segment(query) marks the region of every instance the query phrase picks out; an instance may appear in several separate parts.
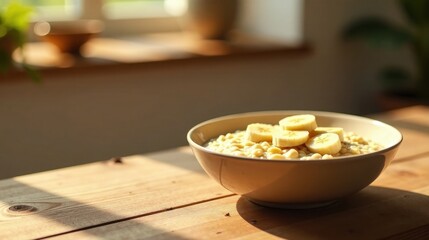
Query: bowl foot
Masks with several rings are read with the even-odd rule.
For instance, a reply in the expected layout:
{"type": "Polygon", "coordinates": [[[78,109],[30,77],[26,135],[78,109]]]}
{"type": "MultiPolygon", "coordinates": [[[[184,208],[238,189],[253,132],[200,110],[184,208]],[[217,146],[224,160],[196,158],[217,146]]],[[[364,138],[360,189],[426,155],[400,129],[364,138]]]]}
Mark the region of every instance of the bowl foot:
{"type": "Polygon", "coordinates": [[[323,207],[330,205],[338,201],[336,200],[328,201],[324,202],[312,203],[281,203],[269,202],[252,199],[247,199],[251,202],[257,205],[259,205],[265,207],[275,208],[290,209],[307,209],[323,207]]]}

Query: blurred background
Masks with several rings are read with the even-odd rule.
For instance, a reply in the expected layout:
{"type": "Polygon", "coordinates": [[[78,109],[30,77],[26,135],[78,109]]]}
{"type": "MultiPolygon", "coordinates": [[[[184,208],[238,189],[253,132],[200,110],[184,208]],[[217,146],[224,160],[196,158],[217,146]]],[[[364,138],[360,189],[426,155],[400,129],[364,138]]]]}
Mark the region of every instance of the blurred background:
{"type": "Polygon", "coordinates": [[[250,111],[300,109],[331,111],[365,115],[416,103],[408,98],[413,81],[405,81],[419,70],[411,47],[406,45],[408,32],[395,31],[394,26],[408,30],[410,19],[401,8],[400,1],[372,0],[217,0],[48,0],[4,1],[0,3],[3,15],[0,27],[0,45],[3,49],[0,78],[0,179],[24,174],[108,159],[113,157],[144,153],[186,145],[186,133],[194,125],[202,121],[223,115],[250,111]],[[17,26],[14,32],[23,29],[26,38],[13,37],[6,41],[8,35],[7,24],[17,26]],[[406,100],[392,98],[390,92],[397,92],[406,88],[406,100]],[[5,48],[10,45],[11,39],[17,39],[9,63],[5,48]],[[29,8],[5,10],[10,2],[23,4],[29,8]],[[383,20],[365,22],[368,15],[383,20]],[[364,43],[368,39],[375,43],[376,48],[364,43]],[[380,70],[394,65],[386,73],[380,70]],[[389,46],[383,47],[385,39],[389,46]]]}

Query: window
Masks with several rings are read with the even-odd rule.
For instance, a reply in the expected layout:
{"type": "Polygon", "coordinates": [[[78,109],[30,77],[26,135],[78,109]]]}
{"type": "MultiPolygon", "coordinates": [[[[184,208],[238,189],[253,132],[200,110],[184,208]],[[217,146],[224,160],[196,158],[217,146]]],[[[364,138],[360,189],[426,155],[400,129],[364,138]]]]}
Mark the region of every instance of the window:
{"type": "Polygon", "coordinates": [[[239,27],[244,31],[259,36],[263,36],[270,39],[277,40],[292,45],[300,45],[303,41],[303,18],[304,0],[245,0],[247,3],[242,5],[241,14],[241,19],[239,27]]]}
{"type": "Polygon", "coordinates": [[[170,16],[165,9],[164,4],[164,0],[111,0],[105,0],[104,2],[103,9],[102,9],[105,16],[110,19],[138,18],[164,17],[168,17],[170,16]]]}
{"type": "Polygon", "coordinates": [[[106,26],[104,35],[109,35],[132,34],[157,31],[173,31],[178,30],[177,21],[175,17],[167,12],[165,7],[164,0],[20,0],[20,2],[33,6],[35,13],[33,17],[33,21],[52,21],[71,20],[83,18],[99,19],[103,19],[106,26]],[[123,26],[127,26],[125,29],[123,26]]]}
{"type": "Polygon", "coordinates": [[[46,20],[65,20],[78,19],[80,11],[79,6],[76,1],[68,0],[21,0],[20,2],[24,3],[33,7],[35,13],[33,16],[33,21],[46,20]]]}
{"type": "MultiPolygon", "coordinates": [[[[70,20],[82,18],[102,19],[105,23],[104,36],[113,37],[124,35],[131,35],[154,32],[179,31],[180,29],[177,17],[184,13],[186,6],[186,0],[17,0],[33,6],[35,11],[34,21],[47,20],[70,20]]],[[[300,44],[303,40],[302,24],[303,0],[240,0],[240,18],[237,24],[239,29],[249,34],[279,40],[291,44],[300,44]]],[[[1,0],[0,5],[4,3],[13,0],[1,0]]]]}
{"type": "Polygon", "coordinates": [[[35,10],[34,20],[64,20],[75,19],[85,17],[98,18],[101,14],[104,18],[109,19],[136,18],[167,17],[172,16],[166,11],[165,7],[164,0],[20,0],[20,2],[33,6],[35,10]]]}

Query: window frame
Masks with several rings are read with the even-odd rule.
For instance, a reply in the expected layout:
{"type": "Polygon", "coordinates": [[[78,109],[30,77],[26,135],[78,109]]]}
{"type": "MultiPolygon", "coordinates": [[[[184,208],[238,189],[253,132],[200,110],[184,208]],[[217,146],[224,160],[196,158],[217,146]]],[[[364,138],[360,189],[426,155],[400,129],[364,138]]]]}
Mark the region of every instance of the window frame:
{"type": "MultiPolygon", "coordinates": [[[[285,2],[277,0],[266,1],[254,0],[246,0],[245,2],[241,1],[241,5],[239,17],[235,27],[240,31],[250,35],[261,36],[290,44],[300,45],[303,41],[304,36],[303,25],[303,8],[304,4],[302,0],[295,0],[292,8],[285,7],[285,2]],[[280,14],[279,10],[284,9],[297,9],[296,13],[292,14],[285,14],[294,17],[295,21],[285,21],[291,23],[298,23],[293,26],[289,27],[293,32],[288,33],[271,28],[267,30],[266,26],[277,26],[282,22],[277,20],[280,14]],[[267,11],[273,11],[277,14],[268,14],[267,11]],[[261,12],[261,8],[267,10],[261,12]]],[[[80,11],[73,9],[76,14],[75,19],[97,19],[102,20],[105,24],[104,30],[99,36],[106,37],[119,38],[131,35],[135,36],[150,33],[161,32],[178,32],[182,30],[181,21],[180,16],[168,15],[165,13],[160,16],[142,17],[126,18],[110,18],[104,14],[103,9],[104,0],[66,0],[79,7],[80,11]]],[[[168,1],[180,1],[178,0],[163,0],[163,4],[168,1]]],[[[35,40],[35,36],[31,34],[30,40],[35,40]]]]}
{"type": "Polygon", "coordinates": [[[76,15],[71,17],[70,16],[62,18],[44,18],[46,19],[36,18],[33,22],[33,24],[38,21],[70,21],[82,19],[96,19],[101,20],[105,23],[105,28],[102,34],[104,36],[110,36],[133,35],[154,32],[166,32],[179,31],[180,27],[178,23],[179,17],[170,15],[165,12],[161,13],[158,15],[151,14],[150,16],[134,17],[128,18],[130,17],[119,18],[121,17],[110,18],[103,12],[104,2],[103,0],[70,0],[71,4],[75,4],[76,8],[76,15]]]}

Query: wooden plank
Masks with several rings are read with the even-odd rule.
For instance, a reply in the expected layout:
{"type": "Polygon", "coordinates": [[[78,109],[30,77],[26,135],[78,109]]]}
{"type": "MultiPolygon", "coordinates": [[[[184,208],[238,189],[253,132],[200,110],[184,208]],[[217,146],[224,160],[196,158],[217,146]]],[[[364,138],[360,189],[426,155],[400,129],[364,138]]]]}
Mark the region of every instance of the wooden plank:
{"type": "Polygon", "coordinates": [[[414,156],[422,154],[429,153],[429,134],[427,133],[407,129],[398,127],[398,128],[403,135],[403,142],[402,142],[398,151],[395,157],[395,160],[403,160],[406,158],[411,158],[414,156]]]}
{"type": "Polygon", "coordinates": [[[385,240],[414,240],[427,239],[429,235],[429,224],[427,224],[409,230],[402,233],[393,235],[386,238],[383,239],[385,240]]]}
{"type": "Polygon", "coordinates": [[[401,109],[388,112],[371,116],[370,117],[374,118],[387,123],[399,129],[404,137],[403,141],[397,154],[396,159],[400,159],[407,158],[420,154],[429,152],[429,108],[422,106],[415,106],[407,108],[401,109]]]}
{"type": "MultiPolygon", "coordinates": [[[[355,202],[351,199],[352,202],[344,202],[342,206],[334,206],[330,209],[321,210],[309,213],[302,219],[296,220],[291,224],[283,224],[269,229],[245,236],[241,239],[264,239],[271,236],[292,239],[302,237],[306,239],[379,239],[401,233],[420,226],[429,224],[429,208],[425,207],[429,205],[429,186],[419,190],[422,194],[418,194],[386,188],[368,188],[355,196],[355,198],[370,198],[371,201],[361,199],[355,202]]],[[[284,213],[281,217],[288,219],[288,214],[284,213]]],[[[302,217],[301,213],[296,215],[302,217]]]]}
{"type": "Polygon", "coordinates": [[[426,122],[412,109],[408,113],[408,120],[402,117],[404,112],[391,119],[399,121],[402,125],[398,127],[404,134],[405,138],[397,159],[373,185],[345,201],[327,208],[308,211],[279,211],[258,207],[237,196],[234,196],[206,176],[187,147],[149,155],[128,157],[114,161],[97,163],[24,176],[0,181],[0,239],[56,237],[61,238],[109,238],[140,239],[144,237],[163,238],[216,238],[245,237],[254,238],[300,236],[306,236],[308,222],[310,227],[309,237],[322,236],[329,238],[339,226],[340,232],[339,237],[361,237],[370,236],[389,237],[405,231],[412,233],[420,230],[419,226],[425,226],[429,217],[427,213],[428,197],[428,137],[426,122]],[[390,223],[376,229],[377,221],[390,223]]]}
{"type": "Polygon", "coordinates": [[[413,106],[405,108],[394,110],[373,115],[372,117],[378,119],[382,121],[390,122],[394,122],[407,121],[420,124],[429,127],[429,107],[421,105],[415,105],[417,106],[413,106]]]}
{"type": "Polygon", "coordinates": [[[417,234],[423,230],[417,227],[429,225],[429,161],[429,155],[406,162],[399,162],[390,166],[386,170],[374,184],[360,192],[338,203],[325,208],[306,210],[283,210],[266,208],[257,206],[238,196],[233,196],[202,203],[171,211],[159,213],[137,218],[125,222],[117,223],[59,236],[53,239],[95,239],[99,238],[116,239],[166,239],[170,238],[187,239],[229,239],[233,238],[256,239],[303,239],[376,239],[406,232],[410,234],[417,234]]]}
{"type": "Polygon", "coordinates": [[[371,184],[376,186],[393,187],[399,189],[409,190],[421,188],[429,185],[429,153],[422,155],[418,158],[409,159],[409,161],[405,162],[394,162],[371,184]]]}
{"type": "Polygon", "coordinates": [[[231,195],[231,193],[221,187],[204,173],[191,153],[186,147],[185,151],[176,150],[143,156],[133,156],[114,161],[96,163],[19,177],[12,179],[0,181],[0,239],[26,239],[43,237],[127,218],[165,210],[188,204],[231,195]]]}
{"type": "Polygon", "coordinates": [[[333,205],[328,208],[298,211],[270,209],[257,206],[240,197],[235,196],[158,214],[110,225],[56,237],[55,239],[164,239],[172,238],[183,239],[228,239],[240,237],[250,239],[290,238],[305,239],[373,239],[390,236],[394,233],[400,233],[425,224],[429,224],[429,211],[426,207],[429,203],[429,188],[421,189],[427,196],[403,191],[392,190],[387,188],[368,188],[352,198],[337,205],[333,205]]]}
{"type": "MultiPolygon", "coordinates": [[[[44,77],[60,77],[65,75],[82,74],[82,72],[91,73],[102,71],[106,74],[135,69],[154,68],[162,68],[180,63],[200,63],[204,61],[219,61],[255,58],[290,57],[305,56],[313,53],[312,47],[307,44],[295,45],[288,45],[263,39],[256,39],[252,37],[240,37],[231,42],[206,40],[196,42],[181,33],[161,33],[134,37],[130,39],[94,39],[88,44],[84,58],[75,58],[68,56],[59,56],[48,46],[44,43],[28,43],[25,49],[29,48],[26,54],[26,61],[39,69],[44,77]],[[142,50],[150,54],[139,54],[142,50]]],[[[0,83],[4,81],[28,80],[25,72],[20,69],[13,69],[0,78],[0,83]]]]}

